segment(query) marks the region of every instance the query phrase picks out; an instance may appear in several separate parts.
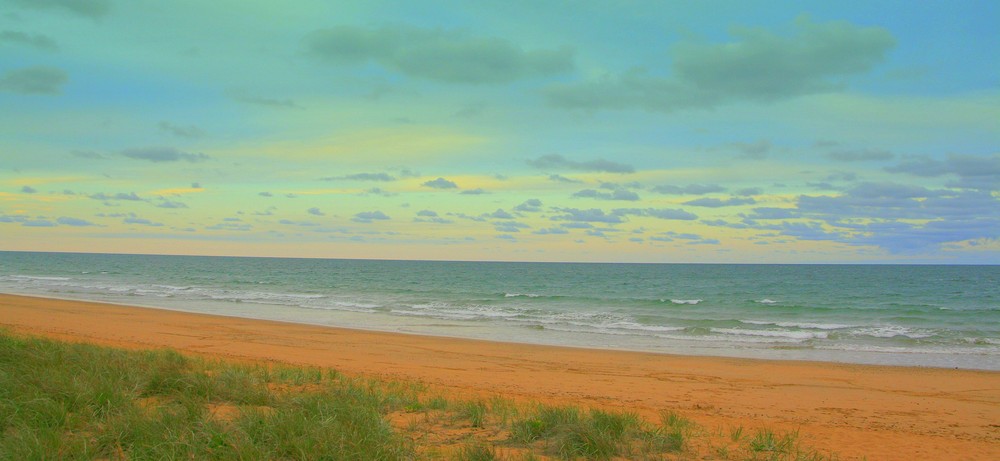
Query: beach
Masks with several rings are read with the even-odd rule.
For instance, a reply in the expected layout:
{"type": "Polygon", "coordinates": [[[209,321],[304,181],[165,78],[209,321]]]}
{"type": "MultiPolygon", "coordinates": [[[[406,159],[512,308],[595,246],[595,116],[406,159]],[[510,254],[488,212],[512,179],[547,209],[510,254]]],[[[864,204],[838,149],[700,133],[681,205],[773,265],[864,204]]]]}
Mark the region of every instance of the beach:
{"type": "Polygon", "coordinates": [[[457,395],[500,395],[518,400],[630,410],[653,420],[663,410],[674,410],[710,429],[746,426],[798,432],[803,441],[820,451],[837,453],[841,459],[897,460],[932,459],[992,460],[1000,458],[1000,373],[987,371],[702,357],[520,344],[379,332],[229,317],[99,303],[0,294],[0,327],[15,333],[135,349],[170,348],[189,353],[246,361],[266,361],[334,368],[342,373],[420,382],[457,395]]]}

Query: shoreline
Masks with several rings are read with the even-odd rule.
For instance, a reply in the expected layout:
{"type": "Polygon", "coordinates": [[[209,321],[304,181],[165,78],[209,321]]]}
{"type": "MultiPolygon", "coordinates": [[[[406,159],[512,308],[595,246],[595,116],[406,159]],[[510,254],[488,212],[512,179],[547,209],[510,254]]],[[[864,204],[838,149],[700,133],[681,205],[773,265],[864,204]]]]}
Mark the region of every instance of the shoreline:
{"type": "MultiPolygon", "coordinates": [[[[492,334],[449,334],[443,330],[450,328],[468,328],[470,325],[447,325],[430,322],[407,324],[390,322],[374,326],[364,325],[359,318],[343,317],[331,322],[302,320],[249,313],[228,313],[203,308],[186,308],[181,305],[130,303],[123,300],[107,300],[56,296],[46,293],[0,291],[0,296],[16,296],[49,299],[62,301],[104,304],[239,319],[243,319],[380,333],[421,336],[445,339],[467,340],[601,351],[614,351],[673,356],[781,362],[802,362],[818,364],[876,366],[1000,372],[1000,364],[990,367],[984,366],[976,360],[950,354],[930,354],[923,352],[854,351],[835,349],[759,348],[748,349],[716,348],[691,342],[685,343],[676,341],[668,347],[644,347],[641,343],[594,345],[590,342],[595,337],[576,343],[571,342],[576,334],[560,336],[565,341],[543,341],[538,337],[522,336],[512,339],[502,339],[504,335],[492,334]]],[[[338,314],[350,316],[354,313],[342,312],[338,314]]],[[[378,314],[366,313],[360,315],[367,316],[378,314]]]]}
{"type": "Polygon", "coordinates": [[[0,327],[16,333],[130,348],[171,348],[179,351],[232,359],[330,367],[345,373],[414,381],[458,393],[474,395],[502,395],[516,399],[628,409],[654,419],[661,410],[675,410],[711,429],[741,425],[799,431],[806,441],[819,450],[838,453],[842,459],[956,459],[1000,459],[1000,372],[977,370],[695,356],[514,343],[333,327],[53,298],[0,294],[0,327]]]}

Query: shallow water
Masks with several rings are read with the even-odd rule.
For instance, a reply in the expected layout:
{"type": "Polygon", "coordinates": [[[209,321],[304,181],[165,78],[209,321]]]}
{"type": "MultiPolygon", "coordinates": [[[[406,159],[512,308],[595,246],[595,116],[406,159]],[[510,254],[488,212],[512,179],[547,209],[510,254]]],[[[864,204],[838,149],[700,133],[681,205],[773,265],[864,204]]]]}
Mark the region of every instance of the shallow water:
{"type": "Polygon", "coordinates": [[[83,254],[0,252],[0,292],[92,300],[236,316],[392,331],[558,345],[651,351],[668,353],[990,369],[1000,369],[1000,266],[770,265],[611,264],[384,261],[83,254]]]}

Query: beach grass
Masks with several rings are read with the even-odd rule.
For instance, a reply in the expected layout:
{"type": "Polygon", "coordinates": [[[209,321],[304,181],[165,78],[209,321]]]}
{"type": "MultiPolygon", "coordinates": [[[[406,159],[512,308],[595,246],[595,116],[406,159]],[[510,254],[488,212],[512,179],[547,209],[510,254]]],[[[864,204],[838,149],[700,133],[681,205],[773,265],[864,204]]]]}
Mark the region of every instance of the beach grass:
{"type": "Polygon", "coordinates": [[[344,375],[334,370],[269,363],[241,363],[186,355],[168,349],[137,351],[16,336],[0,331],[0,460],[87,459],[116,460],[151,459],[328,459],[404,460],[433,459],[482,460],[589,459],[698,459],[708,446],[715,457],[737,460],[817,460],[830,458],[802,448],[797,434],[781,434],[763,428],[747,436],[741,426],[716,439],[679,413],[667,410],[655,424],[632,412],[519,402],[500,396],[485,398],[458,398],[432,390],[423,384],[344,375]]]}

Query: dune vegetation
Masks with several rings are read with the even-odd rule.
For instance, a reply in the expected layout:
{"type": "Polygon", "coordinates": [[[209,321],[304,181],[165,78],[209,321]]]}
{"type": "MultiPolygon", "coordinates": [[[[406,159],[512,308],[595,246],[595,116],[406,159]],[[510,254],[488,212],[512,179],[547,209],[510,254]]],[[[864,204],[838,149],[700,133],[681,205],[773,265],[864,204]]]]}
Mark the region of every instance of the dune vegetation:
{"type": "Polygon", "coordinates": [[[622,459],[822,460],[830,457],[802,447],[795,434],[778,434],[764,429],[745,433],[742,427],[706,429],[675,412],[664,412],[655,423],[627,411],[518,402],[499,396],[488,398],[448,397],[420,383],[347,376],[330,369],[298,367],[275,363],[244,363],[187,355],[169,349],[134,351],[0,333],[0,460],[84,459],[115,460],[164,459],[256,460],[261,459],[358,460],[443,459],[466,460],[622,459]]]}

